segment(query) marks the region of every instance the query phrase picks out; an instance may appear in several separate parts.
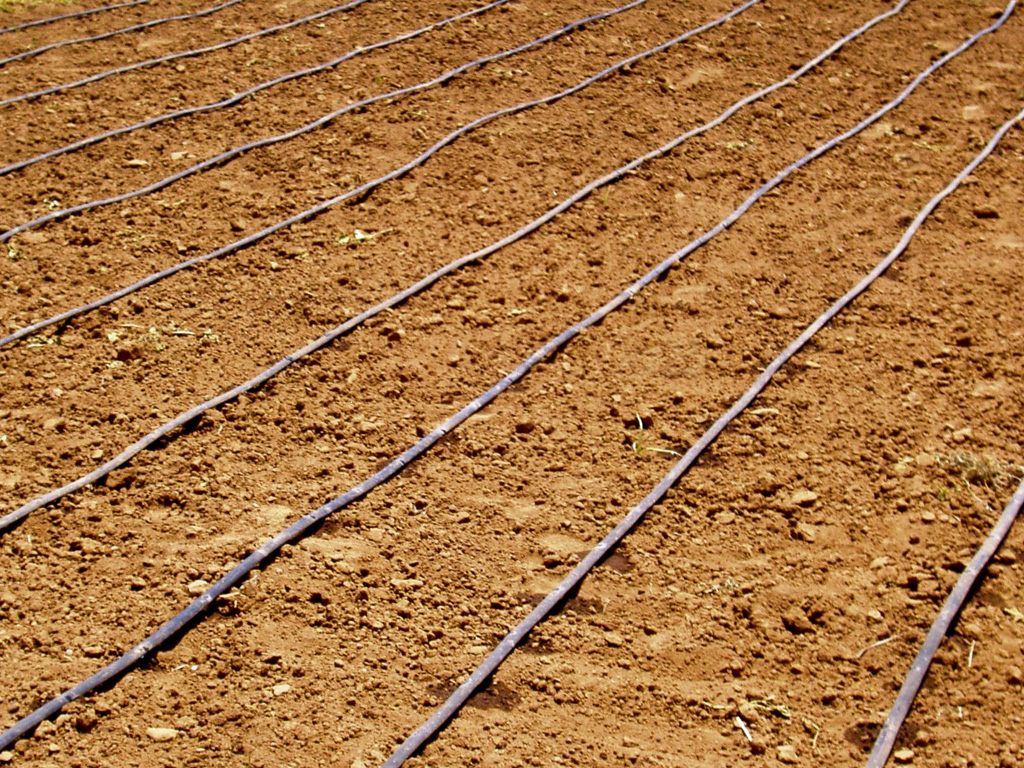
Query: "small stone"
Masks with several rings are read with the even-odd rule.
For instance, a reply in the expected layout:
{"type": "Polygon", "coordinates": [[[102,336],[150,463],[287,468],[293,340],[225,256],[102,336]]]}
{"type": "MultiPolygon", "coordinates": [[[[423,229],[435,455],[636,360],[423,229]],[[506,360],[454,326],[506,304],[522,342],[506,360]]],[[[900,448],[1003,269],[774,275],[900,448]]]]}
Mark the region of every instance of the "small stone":
{"type": "Polygon", "coordinates": [[[802,522],[797,524],[794,530],[794,537],[807,543],[814,543],[816,539],[816,534],[814,526],[802,522]]]}
{"type": "Polygon", "coordinates": [[[245,231],[245,226],[243,222],[239,219],[235,219],[230,222],[229,227],[232,232],[240,233],[245,231]]]}
{"type": "Polygon", "coordinates": [[[150,727],[152,728],[147,728],[146,733],[149,738],[156,742],[168,742],[174,739],[178,734],[177,729],[162,727],[150,727]]]}
{"type": "Polygon", "coordinates": [[[930,511],[926,511],[922,513],[921,518],[922,522],[927,523],[931,523],[935,521],[936,517],[935,513],[930,511]]]}
{"type": "Polygon", "coordinates": [[[744,702],[738,706],[739,713],[743,720],[748,723],[753,724],[757,723],[761,718],[760,710],[751,702],[744,702]]]}
{"type": "Polygon", "coordinates": [[[188,593],[193,596],[198,596],[204,593],[209,586],[209,582],[202,579],[191,582],[187,587],[188,593]]]}
{"type": "Polygon", "coordinates": [[[791,503],[794,505],[808,508],[813,506],[817,501],[819,497],[818,494],[807,489],[800,489],[793,494],[791,498],[791,503]]]}
{"type": "Polygon", "coordinates": [[[14,753],[8,750],[9,751],[0,752],[0,763],[10,763],[14,757],[14,753]]]}
{"type": "Polygon", "coordinates": [[[763,734],[756,732],[752,734],[752,737],[749,745],[752,754],[757,755],[762,755],[767,751],[768,743],[767,737],[763,734]]]}
{"type": "Polygon", "coordinates": [[[704,335],[704,342],[707,347],[711,349],[719,349],[725,346],[725,342],[719,335],[712,333],[708,333],[704,335]]]}
{"type": "Polygon", "coordinates": [[[1004,565],[1015,565],[1018,561],[1018,554],[1014,549],[1006,547],[999,550],[994,557],[995,562],[1004,565]]]}
{"type": "Polygon", "coordinates": [[[127,161],[126,166],[136,168],[146,167],[150,165],[150,163],[143,159],[132,159],[127,161]]]}
{"type": "Polygon", "coordinates": [[[974,121],[981,120],[985,115],[984,109],[979,105],[967,105],[962,108],[962,116],[965,121],[974,121]]]}
{"type": "Polygon", "coordinates": [[[1023,672],[1019,666],[1011,666],[1008,676],[1008,680],[1009,684],[1019,686],[1024,685],[1024,670],[1023,672]]]}
{"type": "Polygon", "coordinates": [[[609,646],[615,648],[622,647],[624,644],[624,638],[619,633],[613,632],[606,632],[604,636],[605,643],[609,646]]]}
{"type": "Polygon", "coordinates": [[[94,555],[102,552],[102,545],[97,540],[87,537],[83,537],[78,541],[79,548],[84,555],[94,555]]]}
{"type": "Polygon", "coordinates": [[[45,420],[42,427],[47,430],[60,432],[62,433],[66,430],[67,424],[66,420],[61,417],[56,417],[45,420]]]}
{"type": "Polygon", "coordinates": [[[798,759],[795,747],[791,745],[782,745],[777,748],[777,753],[779,761],[786,764],[794,764],[798,762],[798,759]]]}
{"type": "Polygon", "coordinates": [[[814,631],[814,627],[804,612],[795,606],[792,606],[787,612],[782,615],[782,620],[785,627],[791,632],[795,634],[802,634],[814,631]]]}
{"type": "Polygon", "coordinates": [[[533,432],[537,425],[531,421],[520,421],[515,426],[516,433],[521,434],[527,434],[533,432]]]}
{"type": "Polygon", "coordinates": [[[895,751],[892,756],[897,763],[903,763],[903,764],[911,762],[915,756],[914,750],[908,748],[904,748],[895,751]]]}
{"type": "Polygon", "coordinates": [[[952,433],[952,440],[956,443],[963,443],[972,437],[972,430],[969,426],[964,428],[957,430],[952,433]]]}
{"type": "Polygon", "coordinates": [[[959,634],[968,639],[979,639],[983,634],[983,630],[977,623],[971,622],[967,622],[960,625],[958,629],[959,634]]]}
{"type": "Polygon", "coordinates": [[[282,683],[272,687],[272,692],[275,697],[281,696],[286,694],[291,691],[291,685],[282,683]]]}
{"type": "Polygon", "coordinates": [[[974,207],[973,212],[976,218],[983,219],[996,219],[1000,218],[1000,214],[996,208],[989,204],[983,204],[974,207]]]}

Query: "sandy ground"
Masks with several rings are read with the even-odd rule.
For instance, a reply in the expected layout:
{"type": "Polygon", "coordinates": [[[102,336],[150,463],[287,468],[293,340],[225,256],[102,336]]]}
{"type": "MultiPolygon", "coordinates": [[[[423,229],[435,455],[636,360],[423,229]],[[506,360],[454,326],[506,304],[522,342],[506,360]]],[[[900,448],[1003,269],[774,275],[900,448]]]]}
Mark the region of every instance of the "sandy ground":
{"type": "MultiPolygon", "coordinates": [[[[0,758],[21,766],[371,766],[382,761],[670,467],[785,345],[889,251],[916,213],[1024,103],[1024,11],[942,69],[885,119],[794,175],[732,227],[542,365],[399,475],[272,560],[186,633],[112,687],[76,702],[0,758]]],[[[409,766],[609,766],[860,765],[939,606],[1019,480],[1024,436],[1024,130],[1017,126],[978,171],[932,216],[900,261],[794,359],[560,610],[538,628],[441,734],[409,766]]],[[[0,678],[3,728],[129,649],[280,528],[365,479],[559,333],[729,213],[771,175],[893,98],[919,70],[998,17],[1002,7],[949,0],[915,0],[798,81],[592,196],[525,239],[469,266],[150,448],[103,481],[36,512],[0,539],[0,678]]],[[[305,343],[448,262],[507,235],[596,177],[714,117],[739,98],[781,78],[891,4],[766,0],[720,26],[551,105],[497,120],[460,138],[408,175],[285,231],[0,350],[0,513],[77,478],[178,413],[249,378],[305,343]]],[[[423,92],[360,109],[300,138],[255,151],[148,195],[45,225],[0,247],[0,330],[10,332],[230,242],[394,169],[475,116],[552,93],[734,8],[723,0],[654,0],[423,92]]],[[[0,228],[142,186],[244,142],[289,130],[359,99],[430,79],[459,64],[527,41],[612,5],[590,0],[520,0],[262,93],[236,107],[157,125],[0,177],[0,228]]],[[[353,10],[209,55],[145,69],[0,110],[2,165],[147,117],[205,102],[475,7],[469,2],[373,0],[353,10]]],[[[944,645],[899,739],[900,761],[917,766],[1022,766],[1023,532],[1018,524],[944,645]]],[[[329,7],[311,0],[248,1],[205,18],[55,51],[0,67],[0,99],[166,53],[213,43],[329,7]]],[[[213,5],[160,1],[0,36],[0,55],[213,5]]],[[[75,9],[78,4],[3,5],[0,27],[75,9]]]]}

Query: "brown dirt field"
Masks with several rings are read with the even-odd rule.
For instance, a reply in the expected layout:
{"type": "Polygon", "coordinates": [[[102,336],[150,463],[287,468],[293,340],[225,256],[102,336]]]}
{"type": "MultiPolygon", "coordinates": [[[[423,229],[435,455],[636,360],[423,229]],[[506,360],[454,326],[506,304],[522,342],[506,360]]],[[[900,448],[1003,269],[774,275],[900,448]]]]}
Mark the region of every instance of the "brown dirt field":
{"type": "MultiPolygon", "coordinates": [[[[71,704],[0,758],[14,766],[374,766],[386,757],[667,470],[742,391],[783,347],[892,248],[912,218],[1024,104],[1024,10],[946,66],[881,122],[798,173],[723,233],[598,326],[572,342],[397,477],[280,554],[176,642],[109,688],[71,704]]],[[[816,337],[554,616],[544,623],[410,766],[860,765],[942,601],[1009,497],[1024,462],[1024,131],[1019,124],[962,188],[941,206],[893,269],[816,337]]],[[[99,484],[38,512],[0,538],[0,729],[99,669],[187,605],[197,581],[211,582],[281,528],[366,478],[552,338],[723,217],[774,173],[884,104],[941,53],[992,22],[1002,9],[986,2],[917,0],[789,87],[596,194],[525,239],[448,278],[146,452],[99,484]]],[[[293,350],[436,268],[508,234],[590,180],[714,117],[740,97],[778,79],[891,4],[766,0],[723,25],[554,104],[500,120],[460,139],[404,178],[238,253],[187,271],[32,340],[0,348],[0,515],[87,472],[177,413],[251,377],[293,350]]],[[[727,12],[728,0],[655,0],[423,93],[370,107],[296,140],[252,153],[150,195],[45,226],[0,249],[0,330],[11,331],[231,241],[398,166],[477,115],[560,90],[617,61],[727,12]]],[[[0,223],[6,228],[67,205],[136,188],[244,141],[288,130],[358,98],[420,81],[613,6],[596,0],[516,0],[503,7],[259,95],[239,107],[160,125],[0,178],[0,223]]],[[[374,0],[353,11],[213,54],[0,109],[0,165],[186,104],[202,103],[475,6],[468,0],[374,0]]],[[[1018,524],[944,644],[900,738],[901,760],[917,767],[1023,766],[1024,529],[1018,524]]],[[[41,55],[0,68],[0,98],[180,49],[204,45],[330,7],[314,0],[246,1],[211,17],[41,55]]],[[[0,54],[214,4],[160,1],[0,37],[0,54]]],[[[0,27],[88,6],[57,3],[10,8],[0,27]]]]}

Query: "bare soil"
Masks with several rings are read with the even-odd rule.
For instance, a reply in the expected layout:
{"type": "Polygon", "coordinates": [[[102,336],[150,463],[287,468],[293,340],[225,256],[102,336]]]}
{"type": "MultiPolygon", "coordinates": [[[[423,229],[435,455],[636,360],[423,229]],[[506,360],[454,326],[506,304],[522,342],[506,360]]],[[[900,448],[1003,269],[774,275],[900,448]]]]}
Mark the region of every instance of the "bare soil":
{"type": "MultiPolygon", "coordinates": [[[[108,689],[75,702],[0,759],[21,766],[368,766],[381,762],[662,475],[785,345],[889,251],[916,213],[1024,103],[1024,12],[941,70],[886,119],[805,169],[630,304],[567,346],[396,478],[282,553],[176,642],[108,689]]],[[[943,599],[1003,507],[1024,463],[1024,131],[1018,125],[962,189],[941,206],[894,268],[810,344],[566,603],[409,766],[860,765],[943,599]]],[[[4,728],[133,646],[273,533],[364,479],[554,336],[720,219],[778,170],[884,104],[935,58],[992,22],[1002,9],[986,3],[916,0],[799,81],[585,201],[536,233],[449,278],[156,446],[101,483],[36,513],[0,539],[0,727],[4,728]]],[[[404,178],[236,254],[185,272],[32,340],[0,349],[0,513],[78,477],[179,412],[245,380],[318,335],[438,267],[514,230],[595,177],[711,118],[756,87],[779,79],[889,4],[766,0],[724,25],[555,104],[495,122],[461,139],[404,178]]],[[[0,249],[0,328],[9,332],[238,238],[402,164],[463,123],[494,109],[560,90],[604,67],[727,12],[726,0],[653,1],[413,97],[375,105],[294,141],[249,154],[154,194],[48,225],[0,249]]],[[[518,0],[500,8],[267,92],[235,108],[163,124],[0,178],[0,223],[6,228],[61,207],[135,188],[244,141],[290,129],[364,96],[414,83],[612,6],[595,0],[518,0]]],[[[0,110],[0,164],[149,116],[205,101],[473,7],[466,1],[376,0],[350,12],[177,65],[165,65],[0,110]]],[[[899,740],[900,759],[916,766],[1023,766],[1024,530],[1018,525],[943,646],[899,740]]],[[[208,18],[49,53],[0,69],[0,98],[258,29],[328,7],[313,0],[247,1],[208,18]]],[[[2,54],[208,5],[205,1],[154,3],[0,37],[2,54]]],[[[79,8],[64,3],[11,8],[0,27],[79,8]]]]}

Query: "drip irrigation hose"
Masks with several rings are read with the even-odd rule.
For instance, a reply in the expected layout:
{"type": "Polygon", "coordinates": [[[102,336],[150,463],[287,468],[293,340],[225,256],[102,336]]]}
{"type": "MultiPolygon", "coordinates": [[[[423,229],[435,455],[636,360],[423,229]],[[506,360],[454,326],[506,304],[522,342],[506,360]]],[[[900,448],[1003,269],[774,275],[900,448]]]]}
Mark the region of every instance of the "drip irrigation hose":
{"type": "MultiPolygon", "coordinates": [[[[245,42],[352,9],[368,1],[366,0],[352,0],[351,2],[284,23],[252,32],[239,37],[208,46],[168,54],[152,59],[125,65],[92,75],[76,81],[60,84],[25,94],[0,99],[0,107],[74,89],[113,76],[183,58],[194,57],[207,53],[225,49],[245,42]]],[[[0,175],[14,169],[12,165],[0,170],[0,175]]]]}
{"type": "MultiPolygon", "coordinates": [[[[49,222],[99,207],[122,202],[163,189],[171,184],[255,149],[291,140],[325,125],[343,115],[376,103],[423,91],[445,83],[455,76],[488,63],[504,59],[551,41],[587,24],[624,12],[646,2],[648,0],[632,0],[625,5],[578,20],[525,44],[465,63],[435,78],[358,101],[323,116],[294,130],[241,145],[189,167],[144,187],[107,198],[88,202],[50,213],[0,233],[0,244],[24,231],[49,222]]],[[[355,189],[311,209],[285,223],[271,227],[238,242],[247,244],[288,225],[311,215],[313,211],[321,210],[354,195],[355,189]]],[[[378,185],[389,177],[380,177],[373,185],[378,185]]],[[[508,110],[489,114],[488,120],[508,110]]],[[[359,194],[366,194],[363,185],[359,194]]]]}
{"type": "MultiPolygon", "coordinates": [[[[325,346],[381,312],[397,305],[428,288],[443,277],[474,261],[480,260],[528,235],[601,186],[621,177],[645,160],[663,153],[656,150],[589,184],[541,216],[502,239],[470,254],[462,256],[374,306],[357,315],[279,361],[250,380],[180,414],[133,444],[107,462],[74,481],[34,499],[0,519],[0,534],[18,524],[33,512],[101,479],[126,463],[155,442],[203,413],[263,384],[298,360],[325,346]]],[[[735,106],[721,116],[684,136],[691,136],[717,125],[739,108],[735,106]]],[[[722,21],[723,17],[706,25],[692,29],[684,36],[692,36],[722,21]]],[[[662,149],[666,152],[681,141],[680,137],[662,149]]],[[[799,75],[794,74],[777,85],[781,87],[799,75]]],[[[873,21],[853,35],[859,34],[877,22],[873,21]]],[[[809,63],[796,72],[801,74],[811,67],[809,63]]],[[[910,0],[903,0],[897,11],[910,0]]],[[[836,43],[826,53],[838,48],[836,43]]],[[[888,11],[877,20],[892,14],[888,11]]],[[[816,63],[824,54],[811,61],[816,63]]]]}
{"type": "MultiPolygon", "coordinates": [[[[383,763],[382,768],[398,768],[455,715],[467,700],[497,669],[534,627],[543,620],[636,525],[693,464],[704,450],[714,442],[724,429],[748,407],[770,382],[774,375],[823,327],[846,306],[866,290],[903,252],[926,218],[945,197],[958,187],[965,177],[987,156],[1009,128],[1022,117],[1023,113],[1004,125],[983,152],[977,156],[957,178],[925,206],[892,251],[862,280],[805,329],[782,353],[778,355],[747,391],[707,430],[645,498],[622,519],[527,617],[501,640],[494,650],[441,706],[383,763]]],[[[1004,529],[992,546],[995,534],[986,543],[983,565],[1005,535],[1004,529]]],[[[1024,482],[1014,497],[1014,516],[1024,498],[1024,482]]],[[[981,556],[980,552],[957,584],[958,591],[981,556]]],[[[937,633],[936,646],[949,622],[940,630],[933,628],[929,640],[937,633]]],[[[1008,528],[1013,518],[1005,512],[1003,527],[1008,528]]],[[[882,768],[884,759],[879,763],[868,762],[868,768],[882,768]]],[[[969,588],[969,583],[962,589],[961,603],[969,588]]],[[[889,749],[896,734],[893,730],[889,739],[889,749]]],[[[826,144],[818,148],[812,155],[820,154],[826,144]]],[[[907,708],[917,687],[905,702],[907,708]]],[[[883,729],[880,739],[889,733],[883,729]]],[[[866,125],[862,123],[857,129],[862,130],[866,125]]],[[[919,665],[915,660],[914,673],[919,665]]],[[[784,174],[799,165],[793,165],[784,174]]]]}
{"type": "MultiPolygon", "coordinates": [[[[183,117],[216,110],[232,106],[261,91],[296,79],[328,70],[358,56],[403,42],[458,21],[480,14],[510,2],[510,0],[494,0],[488,4],[441,20],[437,22],[383,41],[356,48],[327,62],[286,74],[251,87],[222,100],[197,106],[188,107],[144,120],[133,124],[101,133],[0,168],[0,177],[40,162],[86,147],[107,139],[183,117]]],[[[355,0],[347,5],[331,10],[335,12],[363,3],[367,0],[355,0]]],[[[0,101],[0,107],[8,102],[0,101]]]]}
{"type": "MultiPolygon", "coordinates": [[[[1006,506],[995,526],[958,580],[931,627],[921,648],[879,733],[865,768],[884,768],[894,746],[897,735],[923,682],[935,653],[953,621],[971,592],[974,584],[1009,532],[1024,502],[1024,481],[1022,481],[1006,506]]],[[[1016,119],[1020,119],[1024,115],[1023,111],[1016,119]]]]}
{"type": "Polygon", "coordinates": [[[0,59],[0,68],[10,63],[39,55],[52,50],[73,45],[104,40],[121,34],[138,31],[170,22],[194,19],[207,16],[234,5],[243,0],[229,0],[219,5],[196,12],[151,20],[146,22],[92,36],[57,42],[46,45],[27,51],[0,59]]]}
{"type": "MultiPolygon", "coordinates": [[[[178,181],[255,149],[291,140],[325,125],[343,115],[376,103],[423,91],[445,83],[455,76],[488,63],[504,59],[551,41],[587,24],[618,14],[642,4],[648,0],[632,0],[625,5],[578,20],[525,44],[465,63],[433,79],[358,101],[323,116],[294,130],[241,145],[189,167],[144,187],[107,198],[92,201],[56,211],[17,226],[0,234],[0,244],[28,229],[81,212],[125,201],[160,190],[178,181]]],[[[252,242],[293,223],[354,195],[354,190],[310,209],[285,223],[271,227],[234,244],[252,242]]],[[[487,115],[485,122],[509,111],[504,110],[487,115]]],[[[389,179],[390,175],[370,183],[375,186],[389,179]]],[[[182,262],[174,271],[192,262],[182,262]]],[[[359,194],[366,194],[363,185],[359,194]]],[[[749,0],[752,4],[761,0],[749,0]]],[[[519,109],[528,108],[519,104],[519,109]]],[[[440,148],[436,144],[433,152],[440,148]]]]}
{"type": "MultiPolygon", "coordinates": [[[[307,220],[346,200],[362,197],[383,184],[400,177],[423,164],[435,154],[461,136],[493,120],[538,106],[551,103],[582,90],[606,76],[672,45],[720,24],[762,0],[748,0],[744,4],[717,19],[658,46],[625,59],[614,65],[559,93],[499,110],[478,118],[447,135],[408,163],[384,175],[316,205],[277,223],[206,254],[181,262],[98,299],[22,328],[0,339],[0,347],[24,338],[40,330],[63,322],[106,305],[193,266],[239,251],[297,223],[307,220]]],[[[635,1],[607,13],[617,13],[647,0],[635,1]]],[[[4,242],[15,230],[0,235],[0,242],[4,242]]],[[[511,52],[507,51],[499,55],[503,56],[511,52]]],[[[526,45],[539,44],[535,41],[526,45]]]]}
{"type": "Polygon", "coordinates": [[[0,35],[15,32],[34,27],[70,19],[79,18],[108,11],[136,6],[151,2],[151,0],[133,0],[122,3],[102,6],[92,9],[69,13],[46,18],[24,23],[14,26],[0,29],[0,35]]]}
{"type": "MultiPolygon", "coordinates": [[[[581,322],[560,333],[485,392],[370,477],[333,500],[297,520],[237,564],[203,594],[139,644],[90,677],[44,704],[0,735],[0,751],[34,730],[39,723],[59,712],[63,706],[122,675],[204,613],[216,599],[243,580],[252,571],[287,544],[303,536],[332,513],[358,499],[396,475],[445,436],[526,375],[528,371],[587,328],[597,324],[682,259],[725,229],[761,198],[797,170],[864,129],[904,101],[930,74],[1005,22],[1018,1],[1012,0],[997,21],[927,67],[892,101],[842,135],[823,144],[779,173],[718,225],[665,260],[636,283],[581,322]]],[[[486,665],[493,664],[494,670],[516,645],[505,640],[447,702],[391,756],[385,766],[398,766],[456,712],[471,692],[491,674],[477,675],[486,665]],[[473,688],[466,687],[475,679],[473,688]]],[[[881,265],[800,336],[755,383],[755,387],[740,399],[705,435],[708,444],[742,411],[784,363],[841,308],[839,304],[858,295],[885,267],[881,265]]],[[[513,631],[527,633],[561,598],[550,600],[574,574],[577,582],[585,575],[584,562],[589,568],[643,516],[644,510],[623,520],[527,619],[513,631]]],[[[648,497],[652,506],[681,475],[680,466],[688,459],[692,463],[699,451],[696,444],[648,497]]]]}
{"type": "Polygon", "coordinates": [[[34,499],[0,519],[0,534],[19,523],[33,512],[101,479],[122,466],[155,442],[202,414],[262,385],[295,362],[320,349],[353,330],[381,312],[395,307],[466,265],[481,260],[529,235],[598,189],[621,178],[650,160],[664,155],[685,141],[721,124],[744,106],[792,83],[826,58],[882,21],[902,11],[910,0],[902,0],[894,8],[877,16],[839,40],[785,78],[737,101],[715,118],[677,137],[666,144],[587,184],[540,216],[505,237],[469,254],[463,255],[392,296],[356,315],[242,384],[188,410],[170,420],[91,472],[66,485],[34,499]]]}
{"type": "Polygon", "coordinates": [[[381,312],[396,306],[433,285],[443,277],[469,264],[483,259],[532,233],[601,187],[618,180],[648,161],[664,155],[685,141],[721,124],[744,106],[790,84],[843,46],[884,20],[900,12],[910,0],[902,0],[894,8],[877,16],[835,43],[785,78],[738,101],[714,119],[677,137],[668,143],[587,184],[540,216],[505,237],[469,254],[464,255],[431,273],[412,285],[356,315],[242,384],[180,414],[127,448],[112,459],[76,480],[31,501],[0,519],[0,533],[19,523],[31,513],[99,480],[125,464],[149,446],[200,415],[262,385],[295,362],[331,343],[339,337],[350,332],[381,312]]]}

